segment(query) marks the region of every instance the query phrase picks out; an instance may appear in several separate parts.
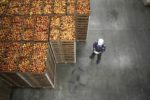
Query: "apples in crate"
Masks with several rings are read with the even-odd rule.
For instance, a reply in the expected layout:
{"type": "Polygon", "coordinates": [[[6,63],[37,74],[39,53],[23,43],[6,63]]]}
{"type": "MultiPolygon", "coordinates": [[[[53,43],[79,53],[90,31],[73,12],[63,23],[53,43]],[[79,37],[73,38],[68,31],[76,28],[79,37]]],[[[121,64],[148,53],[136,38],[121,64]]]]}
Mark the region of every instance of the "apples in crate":
{"type": "Polygon", "coordinates": [[[30,57],[32,55],[33,51],[33,44],[29,43],[22,43],[20,50],[21,48],[21,54],[20,55],[24,57],[30,57]]]}
{"type": "Polygon", "coordinates": [[[21,6],[21,4],[20,0],[10,0],[9,4],[9,8],[17,7],[21,6]]]}
{"type": "Polygon", "coordinates": [[[11,24],[11,17],[2,17],[0,20],[1,27],[9,28],[11,24]]]}
{"type": "Polygon", "coordinates": [[[68,3],[75,4],[76,2],[76,0],[68,0],[68,3]]]}
{"type": "Polygon", "coordinates": [[[56,28],[52,28],[50,32],[50,40],[58,40],[59,39],[60,31],[60,30],[56,28]]]}
{"type": "Polygon", "coordinates": [[[22,0],[22,2],[20,3],[25,4],[30,4],[31,2],[31,0],[22,0]]]}
{"type": "Polygon", "coordinates": [[[53,10],[52,9],[52,4],[46,4],[43,9],[43,13],[46,14],[52,14],[53,10]]]}
{"type": "Polygon", "coordinates": [[[44,3],[47,4],[53,4],[54,3],[53,0],[44,0],[44,3]]]}
{"type": "Polygon", "coordinates": [[[24,15],[29,14],[30,7],[29,3],[28,5],[22,5],[20,8],[19,14],[24,15]]]}
{"type": "Polygon", "coordinates": [[[34,28],[35,24],[35,17],[33,16],[29,16],[31,17],[25,17],[24,20],[24,28],[30,28],[30,29],[34,28]]]}
{"type": "Polygon", "coordinates": [[[77,5],[77,10],[78,14],[89,14],[90,8],[90,0],[78,0],[77,5]]]}
{"type": "Polygon", "coordinates": [[[11,36],[9,37],[10,39],[8,40],[17,41],[21,40],[21,36],[22,28],[20,24],[21,23],[13,23],[10,33],[7,35],[11,36]]]}
{"type": "Polygon", "coordinates": [[[76,13],[75,4],[68,4],[67,9],[67,13],[70,14],[75,14],[76,13]]]}
{"type": "Polygon", "coordinates": [[[6,72],[10,72],[17,71],[17,58],[19,54],[19,45],[16,43],[0,43],[0,65],[1,63],[0,71],[6,72]]]}
{"type": "Polygon", "coordinates": [[[60,27],[60,18],[61,17],[55,16],[51,18],[51,21],[50,28],[56,27],[60,27]]]}
{"type": "Polygon", "coordinates": [[[36,29],[35,30],[39,32],[40,31],[47,31],[49,26],[49,20],[48,16],[38,16],[36,19],[36,29]]]}
{"type": "Polygon", "coordinates": [[[1,16],[4,12],[6,8],[6,6],[0,6],[0,14],[1,16]]]}
{"type": "Polygon", "coordinates": [[[31,29],[25,29],[21,34],[22,36],[22,40],[33,40],[33,30],[31,29]]]}
{"type": "Polygon", "coordinates": [[[66,12],[66,0],[60,0],[62,1],[58,0],[55,0],[54,5],[54,13],[57,14],[65,14],[66,12]]]}
{"type": "Polygon", "coordinates": [[[19,57],[19,61],[18,59],[19,63],[18,66],[19,66],[18,70],[19,68],[19,72],[28,72],[28,70],[31,66],[30,58],[28,57],[24,57],[23,56],[19,57]]]}
{"type": "Polygon", "coordinates": [[[35,32],[34,36],[34,40],[37,41],[48,41],[48,32],[46,31],[37,31],[39,32],[35,32]]]}

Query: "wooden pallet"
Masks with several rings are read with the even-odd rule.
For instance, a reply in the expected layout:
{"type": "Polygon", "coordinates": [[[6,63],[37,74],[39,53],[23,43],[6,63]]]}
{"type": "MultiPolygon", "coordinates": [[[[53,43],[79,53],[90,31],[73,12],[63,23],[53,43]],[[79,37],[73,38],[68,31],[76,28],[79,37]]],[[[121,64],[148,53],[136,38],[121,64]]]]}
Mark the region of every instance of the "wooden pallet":
{"type": "Polygon", "coordinates": [[[76,63],[76,44],[74,40],[72,41],[51,41],[50,43],[54,52],[55,57],[56,61],[56,63],[76,63]]]}

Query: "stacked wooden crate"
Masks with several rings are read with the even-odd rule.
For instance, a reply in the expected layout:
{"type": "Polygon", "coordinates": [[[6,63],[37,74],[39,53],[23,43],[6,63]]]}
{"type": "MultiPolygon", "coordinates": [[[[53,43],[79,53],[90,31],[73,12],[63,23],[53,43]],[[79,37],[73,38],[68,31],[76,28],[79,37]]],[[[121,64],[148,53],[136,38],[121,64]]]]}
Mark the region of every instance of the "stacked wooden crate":
{"type": "MultiPolygon", "coordinates": [[[[71,21],[60,20],[64,18],[59,18],[58,15],[57,16],[56,20],[51,20],[52,24],[50,25],[53,25],[53,23],[56,23],[57,29],[54,30],[58,32],[57,33],[57,35],[54,31],[54,35],[53,34],[53,32],[49,33],[51,34],[49,35],[53,35],[52,38],[50,38],[51,45],[52,45],[56,60],[57,63],[75,63],[76,61],[76,40],[79,41],[86,41],[88,26],[89,17],[90,7],[90,1],[88,0],[63,0],[60,2],[59,0],[55,0],[55,1],[59,1],[59,4],[58,2],[54,2],[54,5],[59,5],[61,9],[56,13],[54,9],[54,13],[57,14],[58,14],[65,15],[66,18],[69,19],[69,17],[74,17],[73,19],[75,20],[71,21]],[[63,34],[63,32],[61,31],[65,30],[60,28],[64,27],[69,30],[70,26],[74,26],[72,30],[69,34],[69,39],[68,37],[64,37],[66,36],[65,34],[61,36],[59,33],[63,34]],[[57,22],[52,22],[55,21],[57,22]],[[64,38],[61,37],[63,36],[64,38]],[[75,33],[75,37],[74,35],[75,33]],[[60,35],[60,39],[59,37],[60,35]],[[62,13],[59,13],[60,12],[62,13]],[[73,25],[74,24],[76,25],[73,25]]],[[[50,27],[50,30],[53,31],[53,28],[52,30],[50,27]]]]}
{"type": "Polygon", "coordinates": [[[58,63],[75,63],[76,61],[76,50],[75,33],[75,17],[73,16],[54,16],[53,18],[52,16],[50,27],[50,42],[54,52],[57,64],[58,63]]]}
{"type": "Polygon", "coordinates": [[[1,59],[0,76],[9,82],[12,87],[34,87],[32,88],[41,87],[50,87],[54,88],[55,79],[56,69],[56,65],[54,59],[53,53],[50,45],[47,43],[34,42],[31,46],[31,43],[27,42],[22,45],[19,45],[23,43],[18,42],[19,43],[0,43],[1,47],[0,46],[1,55],[0,53],[1,59]]]}
{"type": "Polygon", "coordinates": [[[77,36],[76,34],[77,41],[86,41],[88,26],[90,11],[90,0],[77,0],[77,7],[76,22],[76,32],[77,36]]]}

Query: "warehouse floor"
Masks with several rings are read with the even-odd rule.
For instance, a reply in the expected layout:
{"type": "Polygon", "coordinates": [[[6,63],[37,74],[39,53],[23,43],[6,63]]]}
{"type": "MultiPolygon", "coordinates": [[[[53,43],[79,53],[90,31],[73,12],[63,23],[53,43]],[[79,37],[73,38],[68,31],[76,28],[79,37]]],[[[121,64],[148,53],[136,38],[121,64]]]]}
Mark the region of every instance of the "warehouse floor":
{"type": "Polygon", "coordinates": [[[86,43],[77,43],[77,64],[58,65],[57,70],[57,84],[56,89],[52,90],[46,89],[14,89],[12,95],[12,100],[150,100],[150,47],[150,7],[144,7],[142,0],[91,0],[91,13],[87,41],[86,43]],[[92,43],[100,37],[104,38],[107,48],[106,52],[102,55],[102,59],[100,64],[95,64],[96,58],[93,62],[88,58],[92,51],[92,43]]]}

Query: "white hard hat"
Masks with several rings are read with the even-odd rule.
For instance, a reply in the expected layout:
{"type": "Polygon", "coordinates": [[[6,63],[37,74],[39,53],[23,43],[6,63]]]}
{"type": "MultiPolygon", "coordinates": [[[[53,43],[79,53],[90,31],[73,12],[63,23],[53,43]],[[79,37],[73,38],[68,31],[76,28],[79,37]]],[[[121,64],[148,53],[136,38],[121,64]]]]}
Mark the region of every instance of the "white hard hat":
{"type": "Polygon", "coordinates": [[[98,45],[100,45],[100,46],[104,44],[104,40],[100,38],[99,40],[98,38],[98,45]]]}

